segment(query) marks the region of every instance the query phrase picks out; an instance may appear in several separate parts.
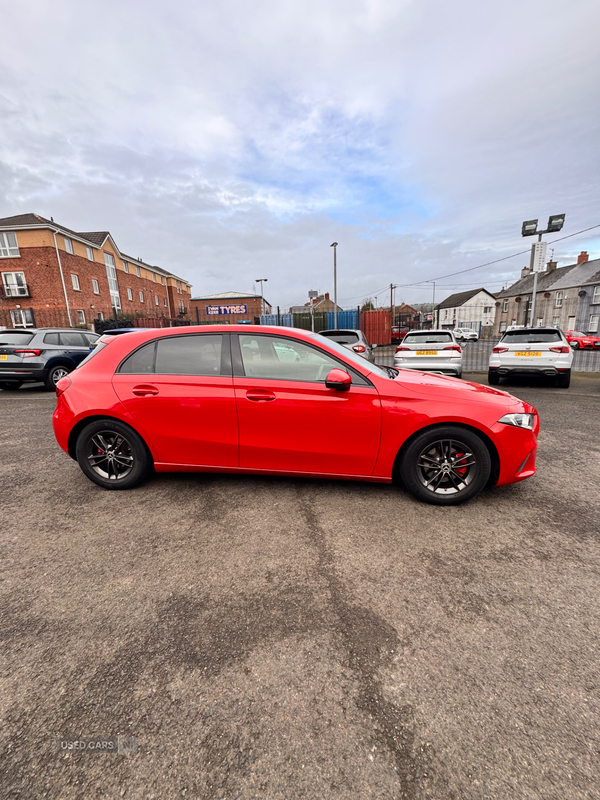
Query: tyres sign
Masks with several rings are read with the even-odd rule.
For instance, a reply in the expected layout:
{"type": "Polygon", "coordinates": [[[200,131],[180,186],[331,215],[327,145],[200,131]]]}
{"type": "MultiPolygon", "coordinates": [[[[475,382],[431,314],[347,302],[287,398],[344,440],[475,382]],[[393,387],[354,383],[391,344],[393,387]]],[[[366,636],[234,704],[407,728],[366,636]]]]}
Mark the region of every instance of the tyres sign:
{"type": "Polygon", "coordinates": [[[246,303],[241,305],[225,305],[207,306],[206,311],[207,315],[243,315],[248,313],[246,303]]]}

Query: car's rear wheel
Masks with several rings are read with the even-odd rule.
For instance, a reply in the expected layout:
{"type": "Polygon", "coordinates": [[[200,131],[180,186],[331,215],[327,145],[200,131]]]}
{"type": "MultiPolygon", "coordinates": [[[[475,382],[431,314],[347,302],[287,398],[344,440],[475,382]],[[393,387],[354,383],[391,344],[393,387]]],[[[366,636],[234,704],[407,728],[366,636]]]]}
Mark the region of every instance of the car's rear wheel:
{"type": "Polygon", "coordinates": [[[84,428],[77,439],[76,456],[81,469],[90,480],[106,489],[129,489],[141,483],[152,470],[152,459],[141,437],[130,427],[115,420],[105,419],[93,422],[84,428]]]}
{"type": "Polygon", "coordinates": [[[44,383],[46,387],[49,391],[55,391],[57,383],[71,371],[66,365],[56,365],[50,369],[44,383]]]}
{"type": "Polygon", "coordinates": [[[23,381],[0,381],[0,389],[7,391],[14,391],[18,389],[22,386],[23,381]]]}
{"type": "Polygon", "coordinates": [[[429,503],[439,505],[456,505],[471,499],[481,492],[489,480],[492,466],[490,454],[485,444],[475,433],[459,427],[445,426],[428,430],[416,437],[402,455],[400,466],[400,474],[405,487],[417,498],[429,503]]]}
{"type": "Polygon", "coordinates": [[[498,385],[500,380],[500,378],[497,372],[492,370],[488,370],[488,381],[489,385],[498,385]]]}
{"type": "Polygon", "coordinates": [[[560,374],[558,378],[557,383],[558,388],[569,388],[570,384],[571,376],[571,370],[568,370],[567,372],[560,374]]]}

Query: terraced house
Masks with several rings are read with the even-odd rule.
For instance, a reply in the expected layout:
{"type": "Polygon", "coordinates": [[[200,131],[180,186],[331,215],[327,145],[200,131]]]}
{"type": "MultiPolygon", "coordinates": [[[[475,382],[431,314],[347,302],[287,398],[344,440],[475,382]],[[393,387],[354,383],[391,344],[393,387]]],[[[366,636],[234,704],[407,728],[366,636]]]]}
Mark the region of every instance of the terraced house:
{"type": "Polygon", "coordinates": [[[10,328],[60,326],[85,326],[92,329],[94,320],[102,320],[116,315],[123,316],[183,320],[190,318],[191,285],[185,280],[164,269],[123,253],[109,231],[76,232],[31,212],[0,219],[0,327],[10,328]]]}

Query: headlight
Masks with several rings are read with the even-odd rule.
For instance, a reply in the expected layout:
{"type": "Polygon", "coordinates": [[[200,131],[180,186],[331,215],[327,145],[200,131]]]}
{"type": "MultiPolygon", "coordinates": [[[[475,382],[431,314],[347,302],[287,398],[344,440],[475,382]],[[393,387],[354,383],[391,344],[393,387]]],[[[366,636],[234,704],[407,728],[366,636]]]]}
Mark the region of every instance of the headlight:
{"type": "Polygon", "coordinates": [[[510,413],[512,414],[507,414],[497,421],[501,423],[527,429],[532,430],[534,426],[534,414],[518,413],[510,413]]]}

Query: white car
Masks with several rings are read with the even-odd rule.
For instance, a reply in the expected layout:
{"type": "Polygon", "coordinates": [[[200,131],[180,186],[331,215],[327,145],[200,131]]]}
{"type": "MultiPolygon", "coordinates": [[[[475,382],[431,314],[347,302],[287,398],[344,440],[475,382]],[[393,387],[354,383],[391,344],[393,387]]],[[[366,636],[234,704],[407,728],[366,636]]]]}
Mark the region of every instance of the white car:
{"type": "Polygon", "coordinates": [[[558,387],[568,388],[570,384],[571,368],[574,355],[562,331],[553,327],[537,327],[507,330],[493,350],[489,360],[488,381],[489,385],[498,385],[501,377],[523,374],[534,374],[558,378],[558,387]]]}
{"type": "Polygon", "coordinates": [[[455,338],[459,341],[477,341],[479,337],[478,333],[474,330],[470,328],[466,327],[456,327],[453,331],[455,338]]]}
{"type": "Polygon", "coordinates": [[[462,350],[450,330],[423,330],[408,332],[394,354],[394,366],[398,368],[418,370],[452,376],[459,378],[462,376],[462,350]]]}

